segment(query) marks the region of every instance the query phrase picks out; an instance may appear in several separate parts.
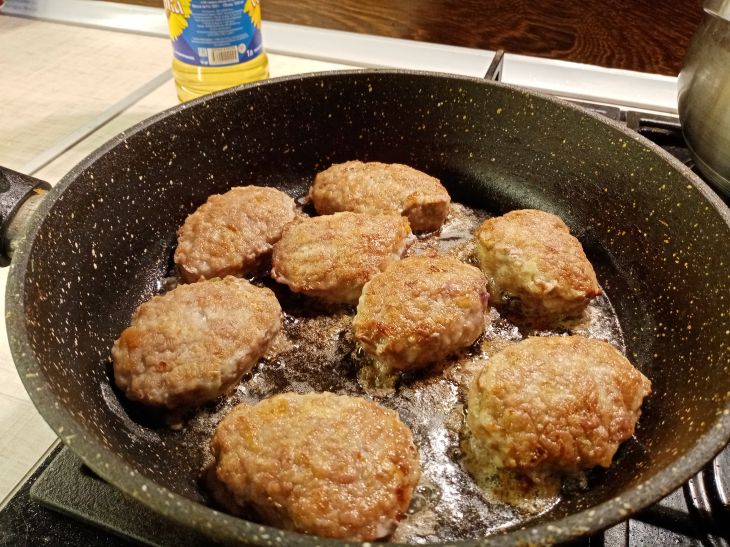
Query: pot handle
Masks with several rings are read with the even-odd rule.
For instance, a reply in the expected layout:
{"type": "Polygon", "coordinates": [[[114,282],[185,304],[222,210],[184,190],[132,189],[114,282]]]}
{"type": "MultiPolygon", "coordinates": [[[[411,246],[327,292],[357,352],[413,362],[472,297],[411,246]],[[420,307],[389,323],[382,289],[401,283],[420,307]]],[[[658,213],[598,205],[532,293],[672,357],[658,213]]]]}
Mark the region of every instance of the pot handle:
{"type": "Polygon", "coordinates": [[[18,240],[32,214],[39,204],[43,196],[51,187],[49,183],[0,166],[0,266],[6,266],[10,264],[10,260],[18,240]]]}

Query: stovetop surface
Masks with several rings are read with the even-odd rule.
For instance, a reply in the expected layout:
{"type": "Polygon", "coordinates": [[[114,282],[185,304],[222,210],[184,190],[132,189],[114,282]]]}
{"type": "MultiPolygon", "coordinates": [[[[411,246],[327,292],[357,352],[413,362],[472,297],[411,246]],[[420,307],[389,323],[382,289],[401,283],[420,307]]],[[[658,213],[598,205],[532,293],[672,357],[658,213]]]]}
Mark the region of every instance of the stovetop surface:
{"type": "MultiPolygon", "coordinates": [[[[202,536],[175,526],[142,505],[127,498],[119,491],[97,477],[82,464],[71,450],[58,446],[28,479],[0,513],[0,546],[70,545],[99,546],[125,546],[139,543],[151,545],[184,547],[212,544],[202,536]]],[[[655,505],[636,514],[630,519],[595,535],[575,541],[572,545],[610,547],[656,545],[685,545],[711,547],[730,547],[730,447],[726,449],[687,483],[655,505]]],[[[585,107],[615,120],[625,122],[627,126],[656,143],[697,172],[682,137],[679,121],[671,117],[650,115],[609,106],[579,103],[585,107]]]]}

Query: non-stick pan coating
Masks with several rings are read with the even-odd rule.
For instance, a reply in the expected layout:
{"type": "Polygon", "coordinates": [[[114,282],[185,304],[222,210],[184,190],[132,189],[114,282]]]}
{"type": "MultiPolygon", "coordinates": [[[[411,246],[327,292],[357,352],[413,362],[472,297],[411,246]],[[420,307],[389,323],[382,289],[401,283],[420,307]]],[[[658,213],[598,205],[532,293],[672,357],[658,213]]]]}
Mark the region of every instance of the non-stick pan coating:
{"type": "Polygon", "coordinates": [[[322,541],[246,523],[190,501],[200,495],[191,485],[188,452],[174,434],[142,429],[121,414],[107,374],[109,349],[138,304],[150,297],[167,268],[177,226],[210,195],[243,183],[271,185],[301,196],[316,171],[349,158],[406,163],[440,178],[455,199],[497,213],[520,207],[534,207],[560,214],[583,243],[621,321],[630,359],[653,381],[654,393],[646,402],[634,446],[596,487],[561,504],[529,530],[495,537],[495,541],[559,540],[601,528],[656,500],[683,482],[726,443],[730,430],[729,408],[728,333],[730,231],[727,208],[695,177],[648,142],[576,108],[503,85],[462,78],[393,71],[335,73],[283,79],[223,93],[170,110],[120,135],[71,171],[41,207],[27,241],[15,257],[7,295],[8,330],[14,358],[31,397],[54,429],[93,469],[126,492],[184,524],[194,526],[222,540],[313,543],[322,541]]]}

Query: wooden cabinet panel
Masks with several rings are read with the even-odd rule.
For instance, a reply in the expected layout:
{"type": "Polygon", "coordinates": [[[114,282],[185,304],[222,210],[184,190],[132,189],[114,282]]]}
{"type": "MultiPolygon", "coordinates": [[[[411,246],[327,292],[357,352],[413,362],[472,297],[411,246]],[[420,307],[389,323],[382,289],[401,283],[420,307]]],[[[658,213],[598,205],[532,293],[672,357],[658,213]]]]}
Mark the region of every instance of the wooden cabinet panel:
{"type": "MultiPolygon", "coordinates": [[[[509,52],[594,64],[609,67],[673,75],[678,74],[690,39],[701,18],[701,0],[668,1],[640,0],[376,0],[263,0],[264,18],[268,20],[493,50],[501,48],[509,52]]],[[[120,0],[125,2],[160,6],[163,0],[120,0]]]]}

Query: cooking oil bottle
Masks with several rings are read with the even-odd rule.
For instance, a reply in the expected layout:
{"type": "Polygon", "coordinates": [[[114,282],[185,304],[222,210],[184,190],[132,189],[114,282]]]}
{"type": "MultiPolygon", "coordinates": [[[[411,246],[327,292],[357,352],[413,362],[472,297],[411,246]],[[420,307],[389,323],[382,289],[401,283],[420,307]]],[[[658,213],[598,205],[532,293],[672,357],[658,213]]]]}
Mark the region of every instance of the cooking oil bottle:
{"type": "Polygon", "coordinates": [[[268,60],[262,45],[261,30],[261,11],[260,0],[163,0],[168,22],[174,55],[172,67],[179,99],[185,101],[219,90],[269,77],[268,60]]]}

